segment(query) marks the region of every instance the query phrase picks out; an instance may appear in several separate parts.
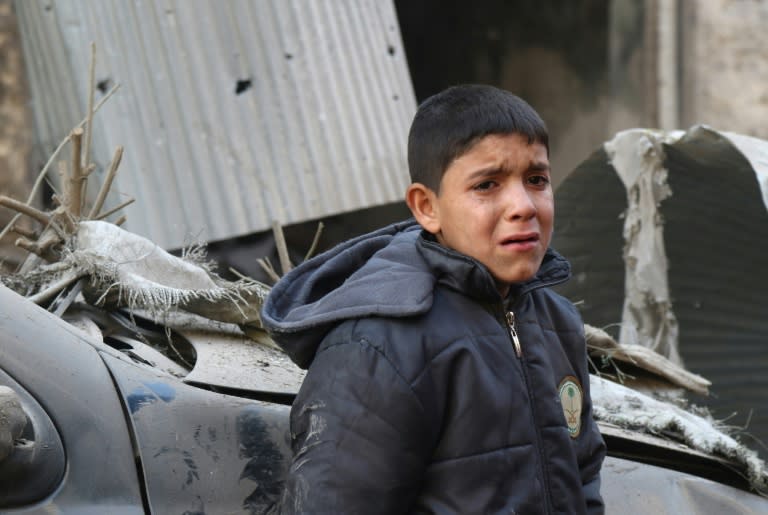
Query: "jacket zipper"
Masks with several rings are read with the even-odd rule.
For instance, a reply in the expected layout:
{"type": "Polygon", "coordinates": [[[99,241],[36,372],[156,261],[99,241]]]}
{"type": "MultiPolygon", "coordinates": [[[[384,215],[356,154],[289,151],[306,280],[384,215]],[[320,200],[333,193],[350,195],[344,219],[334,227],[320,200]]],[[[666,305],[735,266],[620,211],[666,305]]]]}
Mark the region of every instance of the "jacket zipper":
{"type": "MultiPolygon", "coordinates": [[[[536,427],[536,411],[533,394],[530,383],[526,366],[522,359],[522,347],[517,332],[515,315],[513,311],[505,311],[505,320],[515,351],[516,356],[521,362],[521,369],[528,396],[531,401],[531,416],[534,427],[536,427]]],[[[543,442],[538,430],[539,429],[535,429],[536,440],[539,453],[539,460],[541,469],[544,492],[545,513],[551,513],[551,500],[550,479],[548,475],[545,463],[546,459],[543,452],[543,442]]]]}
{"type": "Polygon", "coordinates": [[[512,311],[508,311],[505,316],[509,332],[513,342],[515,353],[518,358],[522,358],[522,350],[521,346],[516,329],[515,319],[515,315],[512,311]]]}

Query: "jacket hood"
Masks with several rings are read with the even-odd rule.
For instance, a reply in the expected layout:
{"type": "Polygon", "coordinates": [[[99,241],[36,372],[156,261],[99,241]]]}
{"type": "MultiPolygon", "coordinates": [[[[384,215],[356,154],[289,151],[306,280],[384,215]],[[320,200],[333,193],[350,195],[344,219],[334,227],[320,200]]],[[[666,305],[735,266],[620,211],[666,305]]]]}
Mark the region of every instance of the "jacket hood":
{"type": "Polygon", "coordinates": [[[275,340],[299,366],[306,369],[326,332],[337,323],[343,320],[375,315],[389,317],[407,316],[427,312],[431,306],[434,277],[422,266],[417,266],[420,260],[414,245],[421,227],[412,220],[388,226],[345,242],[299,265],[283,277],[272,289],[262,309],[262,322],[275,340]]]}
{"type": "MultiPolygon", "coordinates": [[[[297,365],[307,369],[326,332],[343,320],[375,316],[392,318],[413,316],[428,312],[432,305],[434,287],[437,282],[466,293],[481,300],[502,300],[487,269],[475,260],[444,247],[427,237],[420,237],[421,227],[413,220],[391,225],[347,241],[299,265],[283,277],[272,289],[264,304],[261,314],[263,325],[297,365]]],[[[564,282],[570,275],[570,266],[566,260],[553,251],[549,250],[536,277],[513,288],[512,295],[520,295],[538,286],[564,282]]]]}

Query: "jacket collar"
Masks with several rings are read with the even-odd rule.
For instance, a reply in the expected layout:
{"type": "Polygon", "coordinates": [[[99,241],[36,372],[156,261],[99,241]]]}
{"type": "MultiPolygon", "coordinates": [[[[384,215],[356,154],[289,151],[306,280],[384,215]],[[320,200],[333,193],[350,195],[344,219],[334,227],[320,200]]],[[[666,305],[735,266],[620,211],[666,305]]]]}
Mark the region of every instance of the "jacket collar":
{"type": "Polygon", "coordinates": [[[548,248],[536,276],[527,281],[513,284],[506,299],[502,299],[492,275],[483,264],[475,259],[445,247],[436,241],[434,235],[422,230],[417,242],[417,248],[423,258],[434,272],[439,283],[449,288],[463,293],[481,302],[493,302],[512,301],[537,288],[559,284],[568,280],[572,274],[569,262],[553,249],[548,248]]]}

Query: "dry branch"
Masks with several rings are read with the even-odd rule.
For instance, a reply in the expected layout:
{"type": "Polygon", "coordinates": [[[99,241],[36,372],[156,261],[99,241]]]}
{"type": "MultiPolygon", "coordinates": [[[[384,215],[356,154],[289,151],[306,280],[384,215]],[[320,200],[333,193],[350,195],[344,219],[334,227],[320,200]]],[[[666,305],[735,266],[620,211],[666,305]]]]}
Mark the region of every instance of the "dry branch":
{"type": "Polygon", "coordinates": [[[96,46],[93,40],[90,45],[91,55],[89,67],[88,99],[88,103],[85,128],[86,139],[82,165],[85,170],[84,175],[88,175],[89,162],[92,137],[93,107],[95,88],[95,64],[96,46]]]}
{"type": "Polygon", "coordinates": [[[14,225],[12,225],[10,231],[15,233],[28,239],[36,239],[39,235],[35,231],[14,225]]]}
{"type": "Polygon", "coordinates": [[[283,275],[287,274],[293,267],[290,261],[288,250],[283,231],[281,226],[278,221],[273,221],[272,228],[281,267],[283,275]]]}
{"type": "Polygon", "coordinates": [[[69,286],[81,278],[83,274],[77,274],[79,275],[66,276],[57,282],[50,285],[43,291],[28,297],[27,298],[38,305],[44,303],[60,293],[65,288],[69,286]]]}
{"type": "Polygon", "coordinates": [[[78,220],[80,216],[82,201],[82,185],[84,178],[82,172],[82,139],[84,132],[82,128],[76,128],[71,132],[72,150],[72,157],[68,193],[68,204],[69,212],[78,220]]]}
{"type": "Polygon", "coordinates": [[[135,198],[131,198],[124,202],[113,208],[108,211],[98,215],[94,220],[101,220],[113,214],[123,208],[135,202],[135,198]]]}
{"type": "Polygon", "coordinates": [[[50,227],[57,232],[60,238],[65,239],[67,234],[75,234],[77,227],[77,222],[71,215],[64,206],[60,206],[55,209],[51,215],[51,223],[50,227]]]}
{"type": "Polygon", "coordinates": [[[15,245],[50,262],[55,261],[56,257],[53,247],[61,241],[54,232],[47,232],[36,241],[32,241],[23,237],[16,240],[15,245]]]}
{"type": "Polygon", "coordinates": [[[280,277],[276,272],[269,259],[265,258],[258,258],[257,262],[260,266],[273,282],[279,281],[280,277]]]}
{"type": "Polygon", "coordinates": [[[313,255],[316,250],[317,246],[318,246],[321,235],[324,228],[324,224],[322,222],[318,222],[318,227],[314,237],[311,245],[304,259],[305,261],[309,259],[313,255]]]}
{"type": "Polygon", "coordinates": [[[57,161],[57,172],[59,176],[62,190],[59,194],[54,193],[57,197],[57,208],[68,209],[68,204],[70,197],[69,191],[70,187],[69,180],[68,181],[69,174],[67,170],[67,164],[63,161],[57,161]]]}
{"type": "Polygon", "coordinates": [[[19,221],[21,217],[21,213],[17,213],[9,222],[6,226],[0,233],[0,240],[5,237],[14,225],[19,221]]]}
{"type": "Polygon", "coordinates": [[[26,204],[5,196],[0,196],[0,204],[21,214],[27,215],[47,227],[51,222],[51,218],[48,214],[26,204]]]}
{"type": "MultiPolygon", "coordinates": [[[[51,155],[49,159],[41,170],[26,201],[27,204],[31,203],[46,176],[48,171],[61,151],[70,139],[69,133],[60,143],[51,155]]],[[[101,107],[119,88],[121,84],[116,84],[99,102],[94,108],[94,113],[98,111],[101,107]]],[[[81,127],[86,123],[87,118],[84,118],[75,128],[81,127]]]]}
{"type": "Polygon", "coordinates": [[[123,152],[123,146],[118,146],[115,151],[114,155],[100,190],[88,216],[89,219],[94,219],[102,208],[107,196],[122,158],[123,152]]]}
{"type": "MultiPolygon", "coordinates": [[[[58,155],[64,147],[70,140],[69,133],[60,143],[51,155],[48,160],[39,173],[28,196],[25,204],[28,205],[33,201],[49,170],[58,155]]],[[[115,84],[96,105],[93,109],[94,113],[98,111],[101,107],[119,88],[121,84],[115,84]]],[[[16,214],[0,233],[0,239],[6,236],[10,229],[19,219],[22,214],[16,214]]],[[[82,127],[86,122],[88,118],[84,118],[76,127],[82,127]]]]}

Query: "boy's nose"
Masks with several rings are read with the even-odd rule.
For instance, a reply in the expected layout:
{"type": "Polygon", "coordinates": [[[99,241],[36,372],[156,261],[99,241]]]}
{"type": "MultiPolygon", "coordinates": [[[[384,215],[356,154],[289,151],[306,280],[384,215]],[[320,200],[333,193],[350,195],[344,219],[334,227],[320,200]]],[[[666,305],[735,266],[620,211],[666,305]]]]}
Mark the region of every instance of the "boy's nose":
{"type": "Polygon", "coordinates": [[[530,193],[523,184],[510,186],[505,199],[506,206],[505,209],[505,218],[510,220],[517,219],[529,219],[536,215],[537,209],[530,193]]]}

